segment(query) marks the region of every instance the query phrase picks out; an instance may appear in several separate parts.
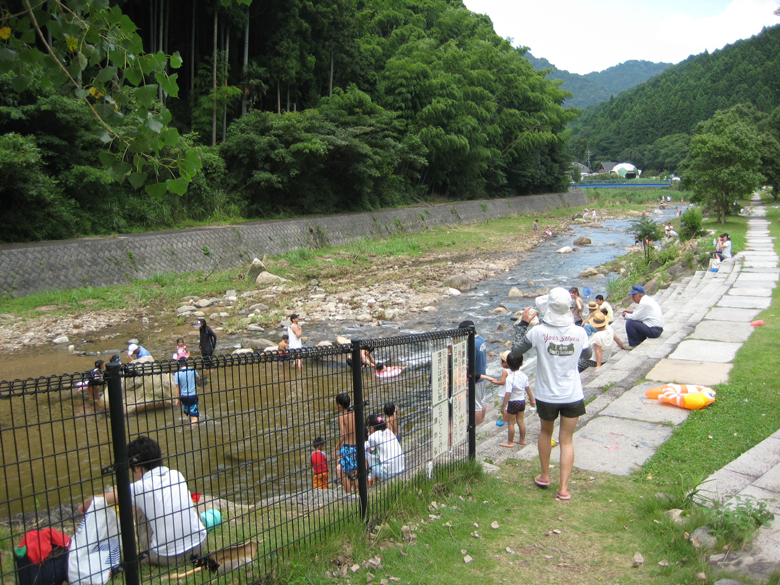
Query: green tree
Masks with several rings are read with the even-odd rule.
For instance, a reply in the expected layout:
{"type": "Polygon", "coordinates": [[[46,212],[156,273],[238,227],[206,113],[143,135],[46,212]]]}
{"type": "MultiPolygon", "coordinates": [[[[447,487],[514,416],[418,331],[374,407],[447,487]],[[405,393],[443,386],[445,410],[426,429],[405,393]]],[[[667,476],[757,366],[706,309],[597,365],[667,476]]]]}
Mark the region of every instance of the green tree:
{"type": "Polygon", "coordinates": [[[627,231],[635,236],[637,240],[641,242],[643,246],[645,258],[645,262],[649,264],[651,258],[652,242],[661,239],[664,235],[664,231],[661,226],[648,217],[643,216],[631,221],[631,225],[627,231]]]}
{"type": "Polygon", "coordinates": [[[734,200],[750,194],[765,180],[760,171],[761,163],[760,149],[761,140],[752,121],[740,115],[739,107],[717,112],[713,117],[697,126],[696,134],[691,141],[691,149],[687,161],[686,180],[692,182],[696,197],[714,207],[719,222],[724,223],[733,208],[734,200]]]}

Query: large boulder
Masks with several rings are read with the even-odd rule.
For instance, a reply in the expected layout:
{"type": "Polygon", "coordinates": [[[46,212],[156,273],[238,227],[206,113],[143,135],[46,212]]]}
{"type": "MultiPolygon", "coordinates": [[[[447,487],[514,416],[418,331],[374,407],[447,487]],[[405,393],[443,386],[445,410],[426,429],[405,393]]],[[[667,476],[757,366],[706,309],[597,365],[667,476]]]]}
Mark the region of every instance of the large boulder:
{"type": "Polygon", "coordinates": [[[444,285],[449,287],[454,288],[462,292],[467,292],[476,289],[476,285],[466,276],[461,274],[462,275],[454,275],[449,277],[444,281],[444,285]]]}
{"type": "MultiPolygon", "coordinates": [[[[123,379],[123,390],[125,398],[125,410],[127,414],[133,414],[151,410],[172,407],[175,394],[174,373],[166,373],[146,375],[141,375],[142,368],[138,368],[139,374],[135,376],[128,376],[123,379]]],[[[155,362],[153,357],[147,356],[133,361],[130,370],[132,372],[132,365],[138,365],[155,362]]],[[[109,403],[108,392],[106,388],[102,398],[103,406],[108,407],[109,403]]]]}
{"type": "Polygon", "coordinates": [[[592,243],[591,239],[583,236],[581,236],[574,240],[573,244],[576,246],[582,246],[591,245],[592,243]]]}
{"type": "Polygon", "coordinates": [[[511,288],[507,296],[510,298],[518,297],[522,297],[523,295],[522,291],[519,288],[515,287],[511,287],[511,288]]]}
{"type": "Polygon", "coordinates": [[[255,351],[261,351],[270,346],[277,346],[274,342],[265,338],[261,338],[242,338],[241,341],[242,348],[249,348],[255,351]]]}
{"type": "Polygon", "coordinates": [[[584,278],[597,276],[598,272],[595,268],[591,267],[590,267],[580,273],[579,276],[584,278]]]}
{"type": "Polygon", "coordinates": [[[289,281],[287,279],[274,275],[268,272],[262,272],[255,278],[255,283],[259,285],[279,284],[289,281]]]}
{"type": "Polygon", "coordinates": [[[259,258],[254,258],[246,273],[245,279],[249,281],[256,281],[258,275],[263,272],[267,270],[263,262],[259,258]]]}
{"type": "Polygon", "coordinates": [[[555,253],[565,254],[574,252],[572,248],[568,246],[565,246],[555,251],[557,252],[555,253]]]}

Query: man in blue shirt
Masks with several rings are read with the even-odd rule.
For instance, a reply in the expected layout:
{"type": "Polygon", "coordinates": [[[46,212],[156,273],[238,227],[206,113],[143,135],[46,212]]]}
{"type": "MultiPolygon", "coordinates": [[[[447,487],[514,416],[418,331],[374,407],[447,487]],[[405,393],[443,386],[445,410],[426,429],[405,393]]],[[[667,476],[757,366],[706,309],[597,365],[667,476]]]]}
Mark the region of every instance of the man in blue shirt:
{"type": "Polygon", "coordinates": [[[151,353],[143,347],[136,344],[129,344],[127,354],[131,360],[136,360],[143,357],[151,357],[151,353]]]}
{"type": "MultiPolygon", "coordinates": [[[[483,337],[475,333],[475,424],[478,426],[484,422],[488,402],[487,388],[488,378],[486,374],[487,362],[487,348],[486,343],[483,337]]],[[[459,323],[459,328],[463,329],[467,329],[475,325],[472,320],[467,320],[459,323]]]]}
{"type": "Polygon", "coordinates": [[[189,367],[186,358],[181,358],[178,362],[180,370],[174,375],[176,388],[185,415],[189,416],[191,424],[194,425],[199,422],[198,398],[196,388],[196,382],[198,378],[198,374],[194,369],[189,367]]]}

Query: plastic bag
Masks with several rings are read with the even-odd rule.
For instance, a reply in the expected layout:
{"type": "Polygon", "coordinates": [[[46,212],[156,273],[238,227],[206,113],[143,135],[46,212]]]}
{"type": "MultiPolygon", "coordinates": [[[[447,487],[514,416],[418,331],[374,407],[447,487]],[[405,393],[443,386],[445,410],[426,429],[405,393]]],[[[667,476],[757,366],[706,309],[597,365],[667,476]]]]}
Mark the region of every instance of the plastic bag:
{"type": "Polygon", "coordinates": [[[104,497],[95,497],[92,502],[70,544],[68,562],[68,580],[71,585],[103,585],[109,581],[114,570],[120,565],[120,534],[117,514],[112,507],[107,507],[104,497]]]}

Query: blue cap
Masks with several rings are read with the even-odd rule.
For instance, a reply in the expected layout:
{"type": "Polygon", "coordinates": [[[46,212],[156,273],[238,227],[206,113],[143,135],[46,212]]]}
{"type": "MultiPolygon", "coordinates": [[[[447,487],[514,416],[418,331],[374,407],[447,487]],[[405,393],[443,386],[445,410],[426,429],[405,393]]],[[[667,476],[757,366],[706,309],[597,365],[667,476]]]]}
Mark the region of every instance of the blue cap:
{"type": "Polygon", "coordinates": [[[640,285],[634,285],[628,295],[631,296],[635,294],[645,294],[645,289],[640,285]]]}

